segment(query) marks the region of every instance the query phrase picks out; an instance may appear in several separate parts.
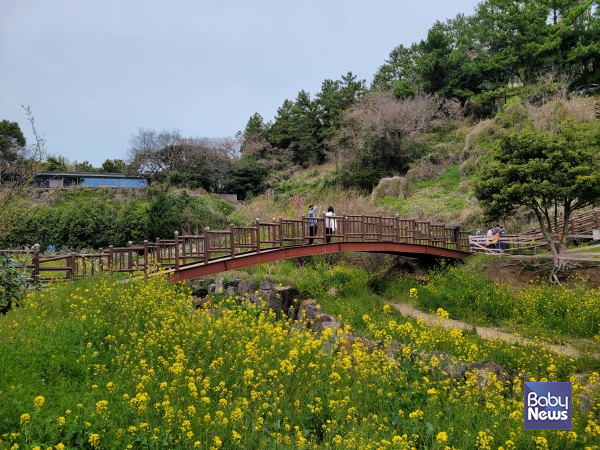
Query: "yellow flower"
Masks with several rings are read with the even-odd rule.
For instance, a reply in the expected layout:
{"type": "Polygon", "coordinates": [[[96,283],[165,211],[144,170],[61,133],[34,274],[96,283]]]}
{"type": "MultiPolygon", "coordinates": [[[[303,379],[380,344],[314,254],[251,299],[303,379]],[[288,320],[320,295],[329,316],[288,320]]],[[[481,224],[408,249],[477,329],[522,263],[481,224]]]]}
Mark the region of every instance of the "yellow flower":
{"type": "Polygon", "coordinates": [[[446,442],[448,440],[448,436],[446,432],[439,432],[436,437],[437,442],[440,443],[446,442]]]}
{"type": "Polygon", "coordinates": [[[31,419],[30,415],[26,413],[25,413],[21,415],[20,421],[21,425],[26,425],[31,419]]]}
{"type": "Polygon", "coordinates": [[[34,400],[34,408],[37,410],[41,409],[45,401],[45,398],[42,396],[36,396],[34,400]]]}
{"type": "Polygon", "coordinates": [[[98,448],[99,446],[100,438],[99,434],[93,433],[91,434],[90,435],[88,441],[92,447],[93,448],[98,448]]]}
{"type": "Polygon", "coordinates": [[[64,450],[65,446],[64,444],[60,443],[55,446],[56,450],[64,450]]]}
{"type": "Polygon", "coordinates": [[[60,416],[57,420],[58,425],[61,426],[65,424],[65,418],[66,417],[60,416]]]}
{"type": "Polygon", "coordinates": [[[96,408],[98,413],[100,414],[108,410],[108,401],[106,400],[101,400],[96,403],[96,408]]]}

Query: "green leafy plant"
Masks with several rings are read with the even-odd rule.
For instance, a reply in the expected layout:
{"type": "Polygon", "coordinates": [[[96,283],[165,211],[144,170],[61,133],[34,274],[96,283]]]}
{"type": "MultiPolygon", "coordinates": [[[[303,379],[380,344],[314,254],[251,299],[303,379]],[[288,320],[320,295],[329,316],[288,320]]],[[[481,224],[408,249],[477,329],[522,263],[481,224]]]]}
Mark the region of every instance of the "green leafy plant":
{"type": "Polygon", "coordinates": [[[20,306],[23,298],[27,293],[31,291],[34,286],[33,280],[24,272],[20,269],[25,264],[11,258],[6,255],[0,255],[0,313],[4,315],[11,310],[13,305],[20,306]]]}

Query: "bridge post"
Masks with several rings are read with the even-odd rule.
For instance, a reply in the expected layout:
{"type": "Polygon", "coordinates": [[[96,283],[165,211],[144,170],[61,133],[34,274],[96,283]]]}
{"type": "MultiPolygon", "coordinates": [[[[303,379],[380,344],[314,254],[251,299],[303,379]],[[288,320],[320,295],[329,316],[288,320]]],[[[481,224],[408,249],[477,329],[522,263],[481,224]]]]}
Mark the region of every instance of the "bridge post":
{"type": "Polygon", "coordinates": [[[361,242],[365,242],[365,216],[363,215],[361,215],[361,242]]]}
{"type": "Polygon", "coordinates": [[[280,248],[282,248],[284,247],[283,234],[283,220],[281,216],[279,219],[279,234],[280,248]]]}
{"type": "Polygon", "coordinates": [[[34,252],[33,253],[32,259],[33,267],[32,278],[36,278],[39,277],[40,267],[40,245],[36,243],[33,247],[34,252]]]}
{"type": "Polygon", "coordinates": [[[302,228],[301,233],[302,241],[301,246],[305,246],[306,244],[306,220],[308,219],[303,216],[302,218],[301,227],[302,228]]]}
{"type": "Polygon", "coordinates": [[[76,260],[76,254],[71,252],[70,257],[71,277],[71,279],[73,282],[76,278],[77,267],[76,260]]]}
{"type": "Polygon", "coordinates": [[[108,269],[111,273],[113,269],[113,245],[109,245],[108,262],[108,269]]]}
{"type": "Polygon", "coordinates": [[[178,231],[175,231],[174,233],[175,249],[175,253],[174,258],[175,256],[175,270],[179,270],[179,258],[180,254],[179,249],[179,235],[178,231]]]}
{"type": "Polygon", "coordinates": [[[230,224],[230,249],[231,253],[230,255],[231,259],[234,259],[235,257],[235,250],[234,235],[235,237],[234,229],[234,225],[232,224],[230,224]]]}
{"type": "Polygon", "coordinates": [[[394,237],[393,242],[398,243],[396,242],[400,242],[400,233],[399,218],[399,214],[396,213],[395,215],[394,222],[394,237]]]}
{"type": "Polygon", "coordinates": [[[144,240],[144,276],[147,277],[148,271],[148,240],[144,240]]]}
{"type": "Polygon", "coordinates": [[[345,212],[342,216],[341,228],[342,240],[343,242],[347,242],[347,221],[345,212]]]}
{"type": "MultiPolygon", "coordinates": [[[[133,270],[133,250],[130,248],[128,251],[128,267],[132,273],[133,270]]],[[[130,247],[132,243],[129,240],[128,246],[130,247]]]]}
{"type": "Polygon", "coordinates": [[[382,216],[380,213],[378,223],[378,242],[382,242],[383,238],[383,229],[382,216]]]}
{"type": "Polygon", "coordinates": [[[204,227],[204,264],[208,264],[209,256],[210,258],[210,250],[209,248],[210,244],[209,231],[210,227],[206,227],[205,229],[204,227]]]}
{"type": "Polygon", "coordinates": [[[256,253],[259,254],[260,252],[260,244],[261,246],[260,239],[260,223],[259,218],[257,218],[255,223],[256,225],[256,253]]]}
{"type": "Polygon", "coordinates": [[[162,261],[162,255],[160,243],[160,238],[157,237],[156,240],[156,249],[157,247],[156,254],[156,259],[157,265],[161,266],[160,265],[162,261]]]}

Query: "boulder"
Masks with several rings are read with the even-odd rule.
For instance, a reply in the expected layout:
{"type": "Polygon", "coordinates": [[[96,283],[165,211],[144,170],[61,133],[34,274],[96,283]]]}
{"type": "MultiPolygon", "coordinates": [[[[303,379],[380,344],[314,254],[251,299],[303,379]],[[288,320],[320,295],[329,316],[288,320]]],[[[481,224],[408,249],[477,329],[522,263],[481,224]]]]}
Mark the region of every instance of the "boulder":
{"type": "Polygon", "coordinates": [[[491,383],[490,374],[494,374],[497,380],[503,383],[509,380],[508,372],[499,364],[491,360],[469,364],[466,369],[466,372],[469,372],[475,376],[477,380],[477,384],[482,388],[486,387],[491,383]]]}
{"type": "Polygon", "coordinates": [[[432,370],[435,374],[438,370],[438,369],[445,373],[451,377],[457,379],[464,377],[465,373],[467,370],[468,365],[461,361],[453,361],[451,356],[443,352],[435,351],[431,356],[437,358],[438,362],[437,367],[432,367],[432,370]]]}
{"type": "Polygon", "coordinates": [[[302,301],[299,306],[297,313],[296,319],[299,322],[312,322],[320,312],[320,306],[319,308],[315,299],[308,299],[302,301]]]}
{"type": "Polygon", "coordinates": [[[269,290],[274,289],[278,286],[277,285],[268,281],[263,281],[260,285],[260,289],[263,290],[269,290]]]}
{"type": "Polygon", "coordinates": [[[198,297],[205,297],[207,294],[208,296],[208,291],[207,287],[203,286],[199,286],[193,285],[191,291],[192,289],[192,295],[194,295],[198,297]]]}
{"type": "Polygon", "coordinates": [[[344,328],[344,324],[338,321],[323,321],[325,322],[320,322],[318,326],[314,328],[316,332],[323,333],[326,329],[331,329],[332,332],[334,337],[337,337],[337,331],[341,329],[342,331],[344,328]]]}
{"type": "Polygon", "coordinates": [[[217,293],[222,293],[222,292],[224,288],[224,279],[221,277],[216,277],[214,281],[215,287],[217,293]]]}
{"type": "Polygon", "coordinates": [[[386,354],[391,360],[395,362],[400,359],[401,359],[403,352],[402,354],[403,345],[399,342],[395,340],[390,340],[385,348],[386,354]]]}
{"type": "Polygon", "coordinates": [[[192,285],[195,286],[203,286],[207,284],[207,282],[205,278],[197,278],[192,280],[192,285]]]}
{"type": "Polygon", "coordinates": [[[262,299],[265,303],[267,307],[277,313],[281,312],[281,298],[278,298],[276,291],[269,289],[261,289],[258,294],[262,299]]]}
{"type": "Polygon", "coordinates": [[[257,294],[252,293],[252,294],[249,295],[249,300],[253,303],[262,308],[264,305],[264,303],[260,296],[257,294]]]}
{"type": "Polygon", "coordinates": [[[209,297],[199,298],[196,296],[194,296],[192,301],[192,305],[194,309],[207,308],[213,300],[209,297]]]}
{"type": "Polygon", "coordinates": [[[213,294],[216,293],[216,284],[212,283],[207,286],[207,290],[209,294],[213,294]]]}
{"type": "Polygon", "coordinates": [[[235,288],[233,287],[229,287],[224,291],[223,295],[230,297],[235,296],[235,288]]]}
{"type": "Polygon", "coordinates": [[[275,293],[280,296],[282,312],[289,315],[290,307],[294,306],[295,308],[297,300],[301,297],[299,291],[289,286],[276,286],[274,289],[275,293]]]}
{"type": "Polygon", "coordinates": [[[240,280],[235,278],[228,278],[226,284],[227,282],[226,287],[228,288],[230,287],[237,288],[238,284],[239,284],[240,280]]]}
{"type": "Polygon", "coordinates": [[[248,280],[241,280],[238,284],[238,292],[241,297],[245,296],[246,294],[251,295],[249,294],[254,294],[257,289],[257,285],[255,282],[248,280]]]}

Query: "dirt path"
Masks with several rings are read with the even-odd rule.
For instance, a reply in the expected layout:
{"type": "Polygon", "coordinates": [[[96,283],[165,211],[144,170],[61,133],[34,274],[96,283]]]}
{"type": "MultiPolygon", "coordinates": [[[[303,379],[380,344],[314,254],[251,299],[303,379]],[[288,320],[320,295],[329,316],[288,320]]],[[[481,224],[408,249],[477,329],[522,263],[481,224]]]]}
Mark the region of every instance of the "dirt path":
{"type": "MultiPolygon", "coordinates": [[[[488,340],[501,340],[510,343],[516,342],[537,344],[536,341],[498,330],[493,328],[483,327],[476,327],[477,334],[482,338],[488,340]]],[[[440,319],[434,315],[425,313],[407,304],[398,304],[385,301],[388,305],[395,308],[403,315],[422,319],[423,322],[431,326],[439,326],[440,324],[440,319]]],[[[565,345],[559,345],[545,344],[545,347],[553,352],[567,356],[576,357],[580,355],[578,351],[572,347],[565,345]]],[[[440,326],[447,328],[458,328],[471,330],[473,326],[467,323],[451,319],[444,319],[440,326]]]]}

